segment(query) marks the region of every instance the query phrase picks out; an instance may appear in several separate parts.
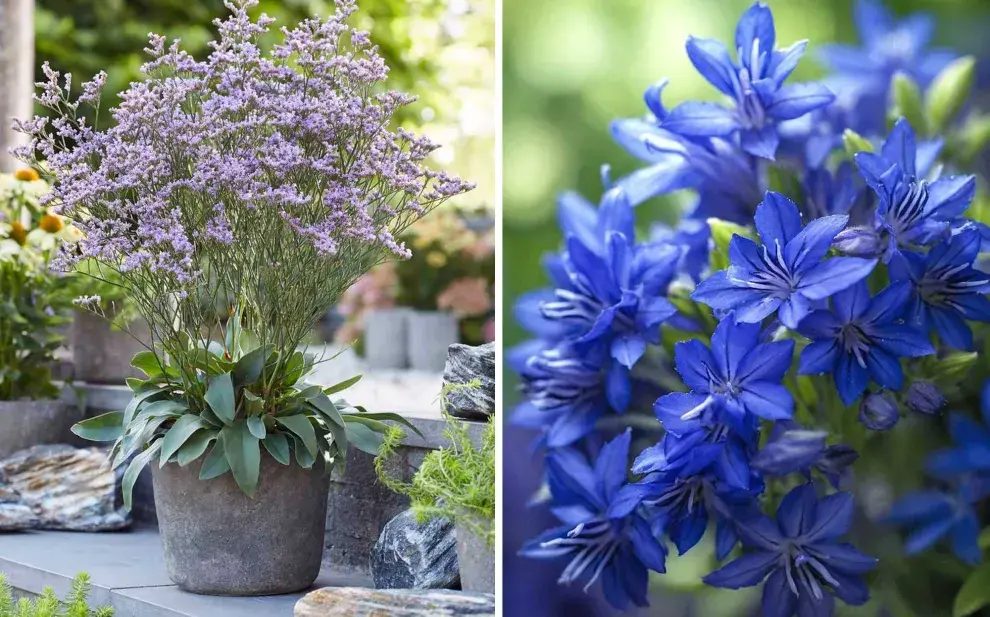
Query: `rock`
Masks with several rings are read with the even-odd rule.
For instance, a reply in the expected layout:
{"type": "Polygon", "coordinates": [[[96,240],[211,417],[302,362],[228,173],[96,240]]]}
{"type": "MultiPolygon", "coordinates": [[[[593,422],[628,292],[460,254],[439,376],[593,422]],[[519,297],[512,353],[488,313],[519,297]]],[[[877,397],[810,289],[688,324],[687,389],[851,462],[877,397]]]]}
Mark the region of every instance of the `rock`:
{"type": "Polygon", "coordinates": [[[480,383],[479,387],[455,388],[447,393],[447,411],[456,417],[471,420],[486,420],[495,413],[495,343],[487,343],[480,346],[472,346],[461,344],[449,345],[443,385],[467,384],[477,379],[480,383]]]}
{"type": "Polygon", "coordinates": [[[445,590],[376,590],[348,587],[328,587],[311,592],[298,601],[294,610],[294,617],[383,617],[450,617],[495,615],[495,595],[445,590]]]}
{"type": "Polygon", "coordinates": [[[106,453],[97,447],[80,449],[67,445],[40,445],[18,452],[0,462],[0,530],[36,529],[78,531],[107,531],[123,529],[130,525],[130,516],[122,509],[117,509],[118,476],[108,468],[106,453]],[[33,518],[26,515],[27,510],[33,514],[33,518]],[[8,519],[17,523],[5,524],[8,519]]]}
{"type": "Polygon", "coordinates": [[[458,587],[459,575],[454,524],[448,519],[437,517],[426,523],[418,523],[412,511],[408,510],[395,517],[386,524],[372,552],[371,565],[375,587],[379,589],[451,589],[458,587]]]}

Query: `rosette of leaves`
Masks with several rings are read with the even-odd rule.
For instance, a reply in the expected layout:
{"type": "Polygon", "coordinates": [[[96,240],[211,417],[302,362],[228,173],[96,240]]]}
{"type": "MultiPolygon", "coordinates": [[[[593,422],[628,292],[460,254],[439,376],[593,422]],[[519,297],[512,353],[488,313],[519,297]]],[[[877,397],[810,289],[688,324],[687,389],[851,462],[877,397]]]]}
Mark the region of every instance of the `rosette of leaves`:
{"type": "Polygon", "coordinates": [[[316,361],[314,356],[298,350],[286,357],[269,344],[261,344],[251,331],[241,328],[237,315],[228,319],[224,341],[188,341],[188,352],[176,359],[152,350],[139,352],[131,363],[148,377],[127,379],[134,396],[123,411],[111,412],[77,423],[72,432],[91,441],[114,441],[110,454],[112,469],[127,465],[123,477],[124,507],[131,508],[133,484],[146,464],[200,465],[200,479],[207,480],[230,473],[244,493],[252,497],[258,485],[262,450],[283,465],[296,464],[308,470],[321,461],[327,474],[344,461],[349,445],[376,455],[393,420],[418,431],[402,417],[392,413],[373,413],[329,397],[357,383],[359,375],[327,388],[304,381],[316,361]]]}

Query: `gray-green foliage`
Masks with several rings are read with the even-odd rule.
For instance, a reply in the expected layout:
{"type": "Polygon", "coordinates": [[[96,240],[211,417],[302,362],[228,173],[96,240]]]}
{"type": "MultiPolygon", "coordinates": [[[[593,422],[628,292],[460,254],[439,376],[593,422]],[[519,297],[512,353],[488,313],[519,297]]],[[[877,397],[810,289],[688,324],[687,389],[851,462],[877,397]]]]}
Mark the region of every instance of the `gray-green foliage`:
{"type": "Polygon", "coordinates": [[[61,602],[51,587],[46,587],[40,596],[34,599],[23,598],[15,602],[13,598],[12,590],[4,575],[0,574],[0,617],[111,617],[115,614],[111,607],[92,608],[87,604],[91,587],[90,578],[86,573],[79,573],[72,582],[70,592],[61,602]]]}

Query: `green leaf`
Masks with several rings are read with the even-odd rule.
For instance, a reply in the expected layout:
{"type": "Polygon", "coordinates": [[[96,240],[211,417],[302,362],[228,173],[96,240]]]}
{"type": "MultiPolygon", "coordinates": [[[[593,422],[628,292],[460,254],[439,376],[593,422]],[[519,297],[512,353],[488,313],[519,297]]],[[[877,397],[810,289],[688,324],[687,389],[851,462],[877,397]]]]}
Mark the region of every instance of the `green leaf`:
{"type": "Polygon", "coordinates": [[[139,352],[135,355],[131,362],[131,366],[142,371],[150,378],[161,376],[178,377],[178,372],[173,368],[169,366],[153,352],[148,350],[139,352]]]}
{"type": "Polygon", "coordinates": [[[292,434],[293,447],[296,457],[297,462],[303,469],[311,469],[315,462],[315,458],[307,449],[299,438],[292,434]]]}
{"type": "Polygon", "coordinates": [[[895,116],[905,118],[916,132],[919,137],[926,135],[928,130],[921,91],[917,83],[905,73],[898,71],[893,77],[891,86],[895,106],[893,112],[895,116]]]}
{"type": "Polygon", "coordinates": [[[353,377],[326,388],[323,391],[327,396],[347,389],[354,385],[362,379],[362,375],[357,375],[353,377]]]}
{"type": "Polygon", "coordinates": [[[261,343],[257,335],[250,331],[245,329],[241,329],[237,342],[237,347],[239,352],[242,356],[261,346],[261,343]]]}
{"type": "Polygon", "coordinates": [[[82,438],[87,440],[100,442],[113,441],[121,437],[124,431],[123,421],[124,415],[122,412],[110,412],[80,422],[74,425],[71,429],[73,433],[82,438]]]}
{"type": "Polygon", "coordinates": [[[213,411],[225,424],[230,425],[233,420],[235,415],[233,382],[231,373],[224,373],[213,378],[208,388],[204,398],[207,403],[213,411]]]}
{"type": "Polygon", "coordinates": [[[124,411],[123,423],[125,426],[129,425],[138,407],[145,401],[152,401],[168,395],[167,387],[157,387],[134,395],[129,402],[124,411]]]}
{"type": "Polygon", "coordinates": [[[208,428],[208,426],[199,416],[192,414],[180,416],[169,429],[162,440],[161,453],[159,464],[160,468],[165,466],[169,460],[193,434],[200,430],[208,428]]]}
{"type": "Polygon", "coordinates": [[[381,421],[391,421],[396,422],[408,428],[422,438],[425,438],[422,432],[406,418],[402,417],[401,415],[389,412],[364,412],[358,417],[368,418],[381,421]]]}
{"type": "Polygon", "coordinates": [[[337,447],[338,451],[342,457],[346,455],[348,444],[347,434],[345,421],[333,402],[323,393],[309,402],[310,406],[322,414],[327,420],[327,425],[333,437],[333,442],[337,447]]]}
{"type": "Polygon", "coordinates": [[[147,418],[179,416],[189,411],[188,405],[174,400],[161,400],[151,402],[141,407],[136,416],[147,418]]]}
{"type": "Polygon", "coordinates": [[[262,398],[247,390],[242,390],[243,406],[247,416],[259,416],[263,414],[264,410],[264,402],[262,398]]]}
{"type": "Polygon", "coordinates": [[[254,416],[247,418],[246,423],[251,434],[259,439],[265,439],[266,435],[266,429],[264,421],[260,416],[254,416]]]}
{"type": "Polygon", "coordinates": [[[981,549],[985,550],[990,548],[990,526],[983,529],[978,537],[978,544],[981,549]]]}
{"type": "Polygon", "coordinates": [[[843,143],[846,154],[851,157],[860,152],[874,152],[874,147],[868,140],[850,129],[846,129],[843,133],[843,143]]]}
{"type": "Polygon", "coordinates": [[[234,478],[241,490],[249,497],[253,495],[257,487],[260,470],[260,440],[251,434],[245,422],[238,422],[224,428],[221,433],[224,444],[224,450],[234,478]]]}
{"type": "Polygon", "coordinates": [[[295,396],[298,398],[309,400],[321,394],[323,391],[321,387],[317,385],[310,385],[298,391],[298,392],[295,396]]]}
{"type": "Polygon", "coordinates": [[[377,457],[381,445],[383,441],[382,435],[374,431],[370,428],[362,423],[354,422],[348,422],[346,427],[349,443],[355,446],[362,451],[377,457]]]}
{"type": "Polygon", "coordinates": [[[267,434],[263,441],[264,446],[271,456],[282,465],[290,465],[290,451],[287,436],[283,433],[272,432],[267,434]]]}
{"type": "Polygon", "coordinates": [[[225,454],[225,451],[222,437],[219,434],[210,453],[205,459],[199,476],[201,480],[206,480],[218,477],[230,471],[230,467],[225,454]]]}
{"type": "Polygon", "coordinates": [[[276,419],[277,422],[296,435],[302,442],[311,456],[316,457],[318,453],[318,446],[315,431],[307,416],[300,414],[290,416],[280,417],[276,419]]]}
{"type": "Polygon", "coordinates": [[[270,344],[265,346],[257,348],[251,351],[239,359],[235,365],[233,371],[233,375],[234,383],[239,386],[247,386],[253,384],[258,381],[267,360],[274,349],[270,344]]]}
{"type": "Polygon", "coordinates": [[[990,563],[983,563],[967,577],[955,598],[953,609],[953,617],[964,617],[971,614],[990,603],[990,563]]]}
{"type": "Polygon", "coordinates": [[[142,387],[148,383],[147,381],[132,377],[129,377],[124,380],[126,384],[134,393],[138,393],[142,387]]]}
{"type": "Polygon", "coordinates": [[[241,330],[242,331],[239,314],[236,312],[228,318],[226,326],[225,339],[226,348],[233,357],[237,357],[238,352],[237,343],[239,342],[241,330]]]}
{"type": "Polygon", "coordinates": [[[752,239],[754,238],[753,230],[721,219],[710,218],[706,221],[710,229],[714,248],[711,253],[710,264],[713,271],[723,270],[729,267],[728,246],[733,236],[738,235],[752,239]]]}
{"type": "Polygon", "coordinates": [[[187,354],[184,359],[191,367],[205,372],[209,375],[217,375],[231,371],[234,364],[223,359],[217,356],[205,349],[196,349],[187,354]]]}
{"type": "Polygon", "coordinates": [[[131,511],[133,487],[142,470],[148,463],[152,459],[157,455],[162,445],[162,441],[158,440],[145,450],[141,452],[133,458],[124,473],[122,484],[124,506],[127,511],[131,511]]]}
{"type": "Polygon", "coordinates": [[[202,456],[211,442],[218,438],[218,432],[210,430],[203,430],[197,432],[180,447],[177,453],[177,461],[179,465],[183,467],[202,456]]]}
{"type": "Polygon", "coordinates": [[[926,106],[927,117],[931,131],[935,134],[941,133],[949,123],[959,112],[968,100],[974,79],[975,71],[975,59],[971,56],[965,56],[955,60],[944,67],[932,82],[927,91],[926,106]]]}

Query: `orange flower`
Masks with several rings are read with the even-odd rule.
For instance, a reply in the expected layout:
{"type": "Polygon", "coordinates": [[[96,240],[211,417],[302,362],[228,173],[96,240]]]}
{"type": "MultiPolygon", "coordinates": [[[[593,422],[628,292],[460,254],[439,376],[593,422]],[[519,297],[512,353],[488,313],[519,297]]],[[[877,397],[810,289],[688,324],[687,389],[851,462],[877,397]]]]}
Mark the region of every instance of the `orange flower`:
{"type": "Polygon", "coordinates": [[[26,243],[27,231],[19,221],[14,221],[11,225],[11,229],[9,233],[9,238],[13,240],[23,247],[26,243]]]}
{"type": "Polygon", "coordinates": [[[29,168],[17,170],[14,174],[15,179],[24,182],[30,182],[39,180],[40,176],[36,170],[29,168]]]}
{"type": "Polygon", "coordinates": [[[39,226],[41,229],[51,234],[57,233],[63,229],[63,224],[60,218],[51,214],[45,214],[40,221],[39,226]]]}

